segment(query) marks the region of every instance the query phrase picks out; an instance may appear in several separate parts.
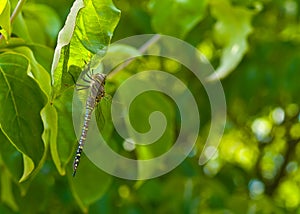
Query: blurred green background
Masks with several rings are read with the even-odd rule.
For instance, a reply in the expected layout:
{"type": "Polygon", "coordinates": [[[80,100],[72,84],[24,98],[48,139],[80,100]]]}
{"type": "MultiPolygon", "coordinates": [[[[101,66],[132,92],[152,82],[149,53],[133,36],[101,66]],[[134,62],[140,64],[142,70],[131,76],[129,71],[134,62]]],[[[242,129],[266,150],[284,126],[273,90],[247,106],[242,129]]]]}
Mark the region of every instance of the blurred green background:
{"type": "MultiPolygon", "coordinates": [[[[194,46],[206,56],[222,77],[222,81],[227,103],[227,120],[224,134],[218,151],[212,159],[202,166],[198,165],[198,159],[205,142],[210,122],[210,107],[204,90],[189,71],[164,59],[160,60],[154,57],[145,58],[133,63],[107,82],[107,93],[111,94],[124,79],[141,70],[148,69],[161,69],[174,74],[187,84],[198,102],[201,118],[201,127],[197,144],[189,156],[182,164],[168,174],[146,181],[132,181],[116,178],[102,173],[95,179],[91,170],[84,171],[84,163],[78,167],[86,173],[79,178],[80,183],[75,185],[72,177],[60,175],[49,153],[40,170],[23,186],[13,179],[7,165],[6,147],[1,147],[0,159],[1,185],[0,213],[126,213],[130,214],[147,213],[221,213],[225,214],[254,213],[270,214],[277,213],[300,213],[300,108],[300,87],[299,83],[300,67],[300,2],[296,0],[246,0],[228,0],[224,1],[210,0],[203,1],[199,0],[130,0],[125,1],[115,0],[114,4],[121,12],[120,20],[112,37],[112,42],[137,34],[160,33],[180,38],[194,46]],[[229,52],[236,45],[241,48],[236,53],[229,52]],[[74,194],[74,188],[84,189],[74,194]]],[[[69,1],[28,0],[22,9],[23,18],[27,23],[29,33],[24,33],[20,27],[14,26],[12,37],[20,37],[26,40],[31,37],[30,44],[41,45],[47,52],[47,56],[52,56],[56,43],[58,32],[63,25],[72,5],[69,1]]],[[[140,154],[126,152],[122,147],[123,140],[115,134],[111,139],[111,147],[122,154],[134,158],[140,154]]],[[[140,99],[132,112],[133,126],[143,113],[148,115],[150,111],[142,106],[146,99],[140,99]]],[[[51,59],[36,51],[36,58],[50,74],[51,59]]],[[[65,109],[64,96],[72,96],[73,90],[56,99],[56,108],[65,109]]],[[[77,145],[73,135],[60,144],[77,145]]],[[[171,136],[175,136],[178,125],[178,121],[172,125],[171,136]]],[[[1,53],[13,47],[2,45],[1,53]]],[[[66,167],[71,167],[72,158],[68,158],[66,167]]],[[[66,129],[57,131],[64,133],[74,132],[66,129]]],[[[17,1],[12,1],[12,10],[17,1]]],[[[163,150],[167,147],[156,147],[163,150]]],[[[83,162],[89,161],[84,157],[83,162]]]]}

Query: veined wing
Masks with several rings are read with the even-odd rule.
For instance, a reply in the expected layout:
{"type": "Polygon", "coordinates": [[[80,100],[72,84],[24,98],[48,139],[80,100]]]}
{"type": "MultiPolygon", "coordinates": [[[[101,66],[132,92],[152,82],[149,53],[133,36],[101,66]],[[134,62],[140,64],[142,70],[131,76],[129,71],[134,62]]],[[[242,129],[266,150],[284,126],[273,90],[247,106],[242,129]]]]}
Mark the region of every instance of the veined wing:
{"type": "Polygon", "coordinates": [[[111,111],[111,96],[107,95],[105,95],[100,101],[98,105],[95,108],[95,115],[97,123],[97,124],[99,131],[104,131],[105,126],[111,121],[111,115],[110,117],[111,111]]]}

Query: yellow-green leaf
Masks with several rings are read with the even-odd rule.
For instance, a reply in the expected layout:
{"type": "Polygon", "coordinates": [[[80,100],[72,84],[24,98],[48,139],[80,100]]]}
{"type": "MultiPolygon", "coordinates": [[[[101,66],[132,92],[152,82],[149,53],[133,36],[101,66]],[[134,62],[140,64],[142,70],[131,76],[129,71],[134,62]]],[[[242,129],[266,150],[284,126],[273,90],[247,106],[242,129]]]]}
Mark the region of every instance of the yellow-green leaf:
{"type": "Polygon", "coordinates": [[[10,2],[7,0],[0,0],[0,33],[7,41],[10,37],[11,31],[10,12],[10,2]]]}
{"type": "Polygon", "coordinates": [[[87,61],[91,67],[95,67],[100,64],[101,59],[104,55],[109,44],[114,30],[119,20],[120,12],[114,5],[111,0],[78,0],[75,1],[66,21],[65,25],[59,34],[51,71],[52,77],[52,81],[54,88],[54,93],[58,94],[66,87],[65,83],[70,84],[65,80],[64,75],[69,75],[68,72],[72,73],[71,69],[82,69],[87,61]]]}
{"type": "Polygon", "coordinates": [[[217,42],[223,47],[220,61],[220,65],[216,69],[215,73],[208,77],[208,80],[213,80],[220,79],[225,77],[236,68],[242,59],[248,48],[248,37],[252,31],[252,27],[251,22],[255,12],[249,9],[241,7],[231,5],[228,0],[221,1],[213,0],[209,2],[211,10],[212,16],[217,19],[217,21],[214,26],[214,37],[217,42]]]}

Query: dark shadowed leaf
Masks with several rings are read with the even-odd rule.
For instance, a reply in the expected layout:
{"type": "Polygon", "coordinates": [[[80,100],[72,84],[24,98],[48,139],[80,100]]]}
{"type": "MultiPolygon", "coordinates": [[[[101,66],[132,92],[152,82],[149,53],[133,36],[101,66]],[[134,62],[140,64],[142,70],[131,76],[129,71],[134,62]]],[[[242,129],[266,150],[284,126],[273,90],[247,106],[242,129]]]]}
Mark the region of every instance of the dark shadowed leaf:
{"type": "Polygon", "coordinates": [[[62,94],[56,99],[54,105],[55,109],[51,109],[52,119],[55,118],[52,122],[54,133],[53,139],[52,139],[50,144],[51,154],[54,162],[60,174],[64,175],[68,163],[72,160],[75,153],[75,149],[77,142],[74,130],[72,118],[72,106],[73,88],[69,88],[62,94]],[[55,132],[55,130],[57,127],[57,137],[55,132]]]}
{"type": "Polygon", "coordinates": [[[0,142],[1,140],[0,147],[0,152],[3,163],[9,172],[12,177],[12,179],[16,182],[21,178],[23,169],[23,162],[22,153],[17,150],[11,143],[8,138],[4,135],[2,131],[0,129],[0,142]]]}
{"type": "MultiPolygon", "coordinates": [[[[105,173],[98,168],[83,154],[80,164],[80,169],[77,173],[75,177],[73,177],[70,169],[68,172],[68,176],[71,188],[74,196],[76,200],[81,208],[83,212],[87,212],[88,206],[101,198],[111,184],[112,179],[111,175],[105,173]]],[[[69,167],[71,170],[71,166],[69,167]]]]}
{"type": "MultiPolygon", "coordinates": [[[[9,207],[14,211],[17,212],[19,209],[14,197],[13,194],[12,185],[13,187],[13,180],[9,172],[5,167],[2,171],[1,169],[0,181],[1,181],[0,185],[1,195],[1,201],[9,207]]],[[[1,164],[1,159],[0,161],[0,166],[1,164]]]]}

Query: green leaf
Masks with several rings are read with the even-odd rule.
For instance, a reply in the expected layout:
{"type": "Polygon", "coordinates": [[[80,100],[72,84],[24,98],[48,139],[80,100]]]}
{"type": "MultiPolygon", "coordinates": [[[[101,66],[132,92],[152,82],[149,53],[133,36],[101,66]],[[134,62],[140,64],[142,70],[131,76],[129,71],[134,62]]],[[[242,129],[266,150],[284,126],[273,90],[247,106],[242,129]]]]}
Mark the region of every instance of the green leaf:
{"type": "MultiPolygon", "coordinates": [[[[83,155],[81,159],[80,165],[80,169],[77,173],[75,177],[72,177],[72,173],[71,170],[68,171],[68,177],[72,192],[75,198],[81,209],[84,213],[88,213],[88,206],[96,201],[101,198],[108,189],[112,181],[112,177],[99,169],[88,159],[83,155]]],[[[70,164],[69,167],[71,169],[70,164]]]]}
{"type": "Polygon", "coordinates": [[[6,136],[2,133],[1,128],[0,131],[0,140],[1,138],[0,150],[1,156],[3,160],[2,161],[5,166],[9,172],[12,178],[15,183],[18,183],[22,182],[19,186],[22,194],[25,194],[28,188],[31,181],[28,177],[31,176],[31,178],[38,172],[41,166],[44,162],[44,160],[46,156],[46,151],[38,167],[35,168],[33,163],[31,159],[17,150],[16,149],[6,136]]]}
{"type": "Polygon", "coordinates": [[[248,48],[248,44],[247,39],[249,35],[252,31],[251,19],[256,12],[245,8],[231,5],[228,0],[221,1],[215,0],[211,0],[210,4],[212,16],[217,19],[217,21],[214,26],[214,35],[216,40],[223,48],[219,66],[216,70],[212,75],[208,77],[208,80],[213,80],[220,79],[225,77],[236,68],[242,59],[248,48]]]}
{"type": "Polygon", "coordinates": [[[152,9],[152,26],[156,32],[173,36],[180,38],[184,38],[203,18],[205,13],[206,5],[207,5],[206,0],[198,1],[200,0],[183,0],[185,1],[179,0],[152,0],[149,4],[150,9],[152,9]]]}
{"type": "Polygon", "coordinates": [[[50,46],[54,46],[56,37],[61,25],[60,19],[55,11],[46,5],[40,4],[29,3],[24,5],[22,9],[22,14],[19,14],[13,24],[13,33],[26,40],[29,41],[50,46]]]}
{"type": "Polygon", "coordinates": [[[33,213],[33,209],[35,213],[49,213],[50,207],[52,213],[56,208],[52,200],[55,198],[55,202],[60,196],[55,194],[56,192],[55,187],[58,188],[54,184],[61,181],[56,180],[54,181],[54,177],[44,171],[41,172],[37,174],[32,181],[30,186],[28,186],[28,190],[26,194],[20,193],[18,188],[13,188],[14,197],[18,204],[19,210],[21,210],[21,213],[28,214],[33,213]],[[48,204],[53,204],[51,205],[48,204]]]}
{"type": "Polygon", "coordinates": [[[12,28],[13,26],[13,34],[14,34],[23,39],[27,42],[32,42],[32,38],[30,37],[30,33],[28,28],[24,17],[22,13],[21,13],[17,15],[14,22],[13,23],[12,28]]]}
{"type": "Polygon", "coordinates": [[[52,122],[53,128],[53,135],[54,133],[53,139],[50,144],[51,154],[56,167],[61,175],[65,175],[65,169],[67,165],[73,157],[75,153],[75,148],[77,140],[75,134],[72,119],[72,100],[74,88],[69,88],[63,93],[55,99],[54,105],[55,109],[52,109],[51,112],[52,117],[54,117],[52,122]],[[58,136],[55,138],[56,131],[58,136]]]}
{"type": "MultiPolygon", "coordinates": [[[[19,38],[11,37],[8,44],[0,44],[1,52],[6,51],[12,51],[12,49],[19,48],[28,47],[33,54],[34,57],[37,62],[46,69],[47,72],[50,73],[50,71],[54,50],[46,46],[38,44],[34,44],[25,42],[23,39],[19,38]]],[[[31,52],[28,57],[29,58],[31,58],[31,52]]],[[[25,53],[25,52],[23,54],[27,55],[25,53]]]]}
{"type": "MultiPolygon", "coordinates": [[[[27,75],[27,72],[29,68],[29,62],[24,56],[17,54],[5,54],[0,54],[0,83],[2,86],[0,89],[0,102],[3,104],[0,110],[0,123],[2,132],[15,148],[23,154],[23,158],[28,162],[29,159],[33,161],[34,167],[37,167],[45,154],[45,148],[41,136],[43,131],[43,127],[40,115],[40,111],[46,103],[46,99],[39,86],[32,78],[27,75]]],[[[24,172],[23,176],[30,174],[31,171],[25,171],[24,172]]],[[[25,170],[31,169],[33,167],[25,168],[25,170]]]]}
{"type": "Polygon", "coordinates": [[[35,165],[31,158],[25,155],[23,155],[24,170],[23,173],[22,177],[20,178],[20,182],[22,182],[26,180],[34,170],[35,169],[35,165]]]}
{"type": "Polygon", "coordinates": [[[157,93],[153,92],[148,92],[138,97],[131,103],[129,115],[130,119],[130,124],[128,123],[125,125],[134,127],[138,131],[142,133],[149,131],[150,127],[148,122],[149,116],[152,112],[158,111],[162,113],[166,118],[168,122],[166,129],[161,137],[158,141],[153,143],[149,145],[137,145],[137,152],[140,159],[148,159],[153,158],[162,154],[166,152],[174,142],[175,133],[174,132],[175,128],[174,124],[175,120],[175,114],[174,107],[171,102],[167,97],[162,94],[157,93]]]}
{"type": "MultiPolygon", "coordinates": [[[[18,46],[17,44],[17,47],[12,49],[8,49],[7,48],[6,53],[18,53],[22,54],[22,56],[26,57],[30,63],[30,66],[31,70],[28,70],[28,74],[33,77],[34,77],[37,82],[38,82],[41,89],[42,89],[45,95],[46,93],[49,99],[50,95],[50,76],[48,72],[39,64],[35,58],[34,54],[31,50],[31,49],[25,46],[18,46]]],[[[27,179],[31,174],[36,174],[32,171],[38,171],[43,163],[46,156],[46,152],[44,152],[43,158],[40,160],[44,160],[40,162],[39,167],[35,168],[34,164],[30,158],[25,155],[23,155],[24,170],[24,175],[20,178],[20,182],[21,182],[27,179]]],[[[43,138],[45,147],[46,149],[49,142],[50,141],[45,141],[48,139],[43,138]]],[[[24,192],[28,188],[28,184],[23,184],[23,190],[24,192]]],[[[43,120],[45,126],[46,125],[47,125],[45,120],[43,120]]],[[[45,129],[43,135],[48,131],[46,130],[45,129]]],[[[17,152],[16,150],[13,152],[17,152]]]]}
{"type": "Polygon", "coordinates": [[[75,67],[84,68],[85,62],[89,62],[90,67],[94,68],[99,65],[101,59],[104,55],[111,39],[114,30],[119,20],[120,12],[113,4],[111,0],[86,0],[83,2],[80,0],[75,1],[67,18],[65,25],[59,34],[51,71],[54,90],[55,95],[59,94],[61,90],[65,88],[65,83],[63,80],[63,76],[68,74],[70,68],[75,67]]]}
{"type": "Polygon", "coordinates": [[[0,33],[7,41],[10,37],[11,31],[10,14],[10,2],[7,0],[0,0],[0,33]]]}
{"type": "Polygon", "coordinates": [[[50,146],[50,150],[52,157],[54,163],[58,170],[61,175],[65,174],[64,170],[61,166],[60,159],[57,153],[57,143],[58,123],[57,114],[56,110],[53,105],[47,104],[43,110],[42,110],[41,114],[44,126],[44,131],[42,137],[44,141],[44,142],[48,142],[50,146]]]}
{"type": "MultiPolygon", "coordinates": [[[[34,56],[40,65],[50,74],[51,65],[54,52],[54,50],[46,46],[37,44],[26,44],[27,48],[28,46],[32,52],[33,52],[34,56]]],[[[51,82],[50,83],[51,85],[51,82]]]]}
{"type": "Polygon", "coordinates": [[[13,210],[16,212],[19,210],[18,206],[14,198],[12,188],[12,183],[13,183],[10,175],[7,169],[5,168],[2,170],[1,171],[1,192],[1,201],[11,208],[13,210]]]}
{"type": "Polygon", "coordinates": [[[9,140],[4,134],[1,130],[1,126],[0,129],[0,155],[2,158],[3,163],[11,175],[14,181],[17,182],[20,178],[22,176],[23,164],[22,153],[21,153],[13,146],[9,140]]]}
{"type": "MultiPolygon", "coordinates": [[[[167,97],[162,94],[157,93],[153,92],[148,92],[140,95],[131,103],[130,108],[129,115],[130,121],[126,121],[127,130],[131,130],[133,128],[138,132],[143,133],[147,133],[150,129],[149,118],[150,114],[154,112],[158,111],[163,114],[166,119],[167,124],[160,137],[157,141],[151,143],[146,145],[139,145],[140,142],[148,142],[150,137],[143,138],[142,135],[138,136],[132,135],[129,132],[130,138],[134,141],[132,142],[137,142],[136,147],[136,154],[139,160],[145,160],[154,158],[159,156],[167,152],[175,141],[175,135],[176,137],[175,128],[175,109],[173,104],[167,97]]],[[[139,176],[145,176],[152,173],[148,166],[148,169],[139,168],[139,176]]],[[[160,120],[152,120],[156,122],[153,124],[151,128],[155,129],[163,125],[159,124],[160,120]]],[[[155,133],[162,131],[160,130],[155,131],[151,130],[154,134],[155,133]]]]}
{"type": "Polygon", "coordinates": [[[30,67],[31,69],[29,73],[30,76],[34,77],[34,79],[38,82],[40,87],[47,96],[50,97],[51,87],[50,82],[50,76],[48,72],[46,71],[44,67],[39,64],[30,48],[24,46],[20,46],[13,49],[13,51],[9,50],[6,51],[6,53],[10,52],[15,53],[19,53],[26,57],[30,63],[30,67]]]}

